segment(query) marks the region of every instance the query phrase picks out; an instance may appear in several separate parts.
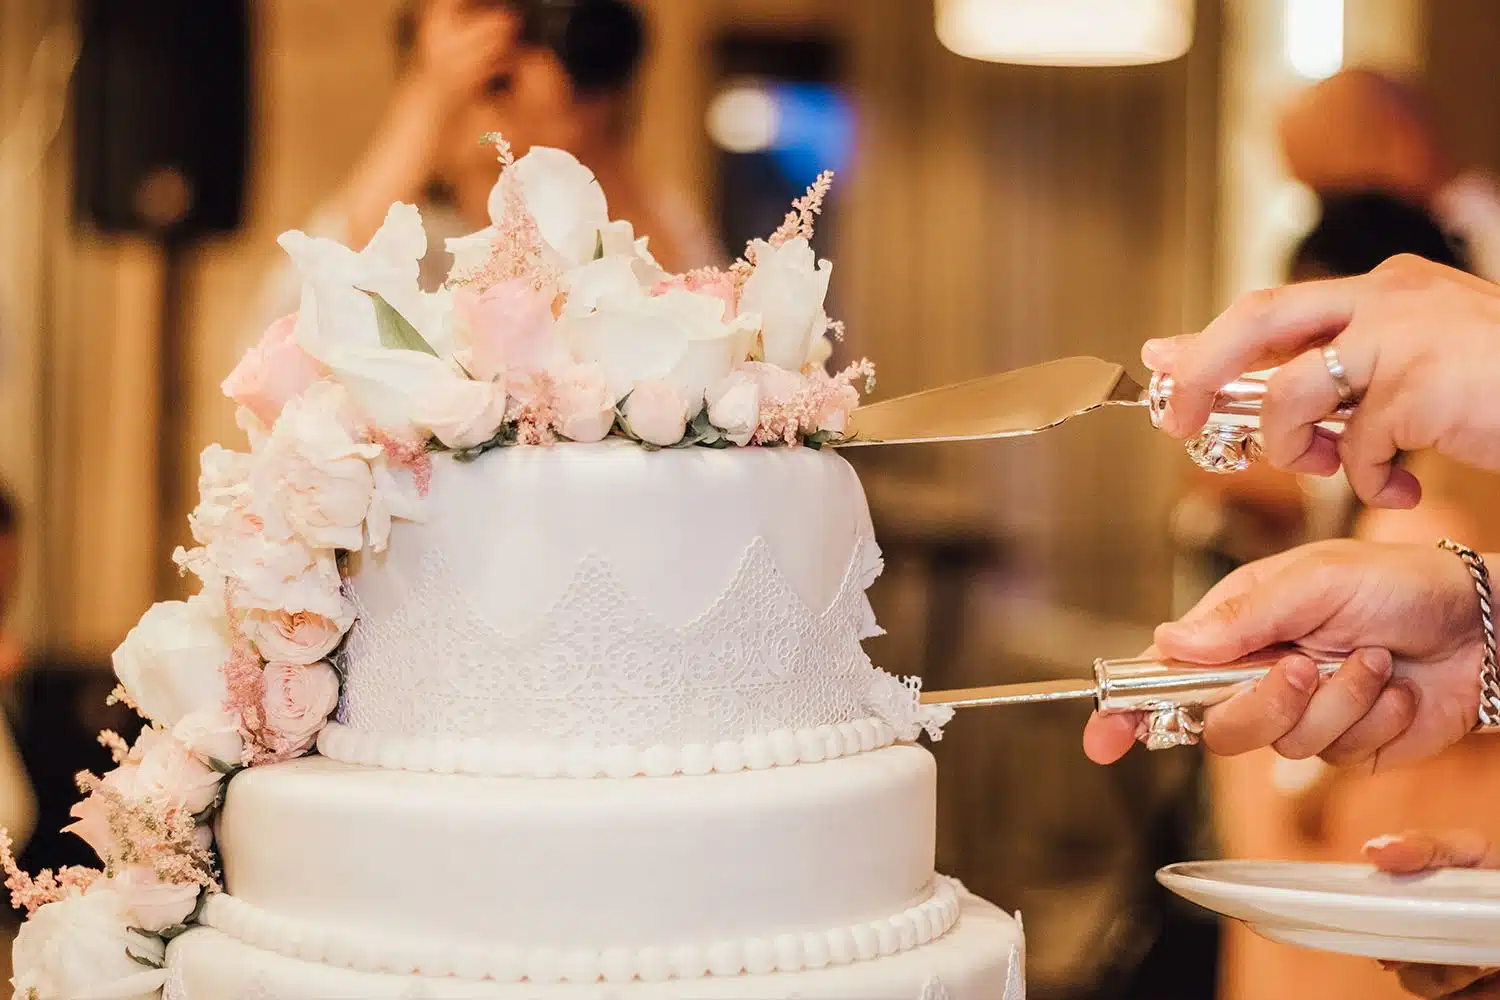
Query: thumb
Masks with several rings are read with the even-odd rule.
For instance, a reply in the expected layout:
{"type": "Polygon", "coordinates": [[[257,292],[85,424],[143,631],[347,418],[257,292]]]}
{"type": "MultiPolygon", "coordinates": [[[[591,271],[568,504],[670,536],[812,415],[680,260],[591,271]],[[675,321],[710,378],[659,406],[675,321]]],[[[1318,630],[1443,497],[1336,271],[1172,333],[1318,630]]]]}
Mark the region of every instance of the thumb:
{"type": "Polygon", "coordinates": [[[1225,663],[1273,645],[1302,640],[1327,622],[1345,604],[1346,590],[1358,583],[1358,573],[1330,574],[1328,565],[1315,555],[1306,555],[1252,581],[1248,587],[1231,592],[1215,603],[1202,603],[1181,620],[1160,626],[1155,632],[1155,645],[1166,657],[1206,664],[1225,663]]]}
{"type": "Polygon", "coordinates": [[[1500,854],[1484,836],[1474,831],[1459,831],[1438,835],[1421,832],[1410,832],[1395,836],[1377,837],[1364,845],[1363,853],[1369,861],[1382,871],[1397,874],[1409,874],[1441,868],[1487,868],[1500,866],[1500,854]]]}

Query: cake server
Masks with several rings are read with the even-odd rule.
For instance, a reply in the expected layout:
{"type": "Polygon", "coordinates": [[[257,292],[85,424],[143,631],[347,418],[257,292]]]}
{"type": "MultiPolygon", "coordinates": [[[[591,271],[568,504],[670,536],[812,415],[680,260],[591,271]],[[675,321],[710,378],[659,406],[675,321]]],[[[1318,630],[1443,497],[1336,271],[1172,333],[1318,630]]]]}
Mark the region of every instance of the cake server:
{"type": "Polygon", "coordinates": [[[1153,749],[1194,743],[1201,728],[1200,711],[1224,701],[1264,677],[1277,662],[1295,651],[1315,661],[1321,676],[1328,677],[1340,667],[1348,655],[1285,646],[1264,650],[1234,662],[1212,666],[1195,665],[1164,658],[1103,659],[1095,661],[1092,679],[1068,679],[921,693],[923,705],[957,708],[1034,704],[1076,700],[1091,700],[1096,710],[1107,715],[1140,711],[1147,713],[1146,741],[1153,749]]]}
{"type": "MultiPolygon", "coordinates": [[[[990,439],[1032,435],[1055,427],[1076,416],[1110,406],[1145,408],[1154,426],[1158,426],[1172,391],[1171,377],[1156,372],[1144,388],[1122,366],[1094,357],[1072,357],[961,382],[868,405],[855,410],[839,447],[849,447],[990,439]]],[[[1208,425],[1186,445],[1192,458],[1203,468],[1217,472],[1242,471],[1259,456],[1259,411],[1270,371],[1237,378],[1219,390],[1208,425]]],[[[1320,425],[1338,434],[1352,410],[1346,406],[1320,425]]]]}

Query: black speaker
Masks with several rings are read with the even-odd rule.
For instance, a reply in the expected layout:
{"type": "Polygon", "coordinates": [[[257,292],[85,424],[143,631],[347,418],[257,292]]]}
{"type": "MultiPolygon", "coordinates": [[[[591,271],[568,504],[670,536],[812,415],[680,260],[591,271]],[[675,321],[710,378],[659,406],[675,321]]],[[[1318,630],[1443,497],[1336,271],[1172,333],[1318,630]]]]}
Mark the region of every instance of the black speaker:
{"type": "Polygon", "coordinates": [[[74,87],[76,131],[76,207],[80,220],[110,233],[143,233],[177,241],[236,229],[242,220],[249,145],[251,24],[247,0],[80,0],[81,46],[74,87]]]}

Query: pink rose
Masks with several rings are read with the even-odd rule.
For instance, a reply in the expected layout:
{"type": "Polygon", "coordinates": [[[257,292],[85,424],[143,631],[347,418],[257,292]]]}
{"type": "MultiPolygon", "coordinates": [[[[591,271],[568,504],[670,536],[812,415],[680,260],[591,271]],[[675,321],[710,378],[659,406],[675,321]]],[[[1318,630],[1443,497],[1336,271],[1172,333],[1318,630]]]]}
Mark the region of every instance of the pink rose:
{"type": "Polygon", "coordinates": [[[449,449],[464,449],[478,446],[492,439],[504,421],[507,399],[504,386],[496,382],[456,379],[442,387],[413,400],[412,421],[430,432],[449,449]]]}
{"type": "Polygon", "coordinates": [[[552,336],[554,321],[551,296],[534,288],[527,279],[517,279],[491,287],[479,295],[462,288],[454,296],[454,310],[458,319],[459,359],[475,380],[490,381],[509,371],[534,373],[544,370],[554,358],[556,343],[552,336]]]}
{"type": "Polygon", "coordinates": [[[147,865],[135,865],[125,868],[107,882],[108,887],[119,893],[131,926],[153,934],[183,923],[196,906],[201,889],[197,884],[176,884],[164,882],[147,865]]]}
{"type": "MultiPolygon", "coordinates": [[[[109,806],[105,798],[96,791],[74,805],[69,814],[77,821],[62,830],[66,833],[71,833],[84,840],[103,860],[117,854],[118,844],[109,824],[109,806]]],[[[139,763],[127,763],[104,775],[101,780],[105,788],[128,799],[134,799],[139,769],[139,763]]]]}
{"type": "Polygon", "coordinates": [[[190,751],[184,744],[164,733],[154,733],[141,759],[135,782],[135,798],[139,801],[149,800],[156,805],[182,809],[189,814],[196,815],[209,808],[217,798],[223,775],[190,751]]]}
{"type": "Polygon", "coordinates": [[[263,705],[265,710],[267,727],[290,747],[299,751],[310,746],[337,706],[339,693],[339,678],[330,664],[321,662],[306,666],[282,662],[267,663],[264,670],[265,690],[263,705]]]}
{"type": "Polygon", "coordinates": [[[686,416],[688,409],[681,396],[670,383],[662,379],[646,379],[636,383],[625,402],[623,414],[632,432],[643,441],[663,447],[671,446],[682,440],[686,429],[686,416]]]}
{"type": "Polygon", "coordinates": [[[313,383],[327,375],[327,369],[304,351],[296,340],[297,313],[293,313],[273,323],[264,333],[260,342],[248,351],[221,387],[225,395],[250,411],[267,426],[273,424],[288,401],[297,396],[313,383]]]}
{"type": "Polygon", "coordinates": [[[615,420],[615,400],[602,370],[596,365],[580,365],[570,368],[556,383],[557,432],[575,442],[596,442],[609,435],[615,420]]]}
{"type": "Polygon", "coordinates": [[[827,432],[834,435],[842,435],[847,428],[850,417],[860,403],[859,391],[850,385],[840,385],[829,389],[816,417],[817,430],[827,432]]]}
{"type": "Polygon", "coordinates": [[[761,387],[751,374],[738,369],[711,388],[708,395],[708,412],[710,422],[721,430],[732,443],[743,446],[750,442],[759,423],[761,387]]]}
{"type": "Polygon", "coordinates": [[[250,639],[263,659],[305,665],[314,663],[324,658],[337,646],[353,623],[353,613],[347,612],[336,619],[306,611],[292,612],[273,610],[253,609],[247,613],[243,625],[246,637],[250,639]]]}
{"type": "Polygon", "coordinates": [[[762,402],[787,403],[796,397],[804,387],[804,382],[798,373],[775,365],[757,362],[749,362],[740,366],[738,370],[753,378],[760,387],[762,402]]]}

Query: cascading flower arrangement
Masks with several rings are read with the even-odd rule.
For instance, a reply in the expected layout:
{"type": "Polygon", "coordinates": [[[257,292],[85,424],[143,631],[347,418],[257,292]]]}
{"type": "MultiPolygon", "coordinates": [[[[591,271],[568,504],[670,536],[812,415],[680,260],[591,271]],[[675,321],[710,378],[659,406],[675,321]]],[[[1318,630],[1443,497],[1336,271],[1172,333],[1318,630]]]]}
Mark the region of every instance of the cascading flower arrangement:
{"type": "Polygon", "coordinates": [[[194,597],[152,606],[112,657],[120,684],[113,697],[137,710],[149,723],[132,746],[114,733],[100,734],[117,767],[101,777],[83,773],[71,831],[95,849],[102,866],[26,875],[0,837],[0,859],[14,903],[30,914],[14,945],[14,996],[28,1000],[159,998],[168,941],[193,923],[206,895],[220,889],[210,826],[229,778],[242,769],[309,753],[337,705],[341,681],[331,659],[355,620],[338,569],[343,552],[386,549],[394,519],[420,520],[435,451],[469,460],[492,448],[623,438],[648,448],[820,445],[839,439],[874,370],[864,361],[832,375],[823,366],[842,327],[823,311],[832,264],[817,260],[808,242],[832,178],[822,174],[768,240],[754,240],[734,266],[673,275],[661,269],[628,222],[609,219],[605,197],[592,173],[564,151],[538,147],[516,161],[502,138],[492,136],[503,169],[490,197],[491,227],[446,244],[455,261],[444,288],[428,294],[417,283],[428,242],[416,207],[398,203],[363,251],[291,231],[279,240],[304,279],[299,311],[275,323],[223,384],[250,442],[245,453],[212,446],[201,455],[200,500],[189,520],[195,547],[174,553],[176,564],[202,581],[194,597]]]}

